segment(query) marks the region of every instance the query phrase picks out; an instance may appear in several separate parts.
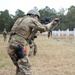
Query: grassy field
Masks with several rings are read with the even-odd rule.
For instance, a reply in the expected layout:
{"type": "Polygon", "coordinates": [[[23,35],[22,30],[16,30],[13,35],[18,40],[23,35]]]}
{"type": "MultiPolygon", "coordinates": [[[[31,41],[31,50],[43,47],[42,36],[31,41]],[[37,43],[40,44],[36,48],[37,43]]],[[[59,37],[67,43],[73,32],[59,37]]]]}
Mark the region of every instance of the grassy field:
{"type": "MultiPolygon", "coordinates": [[[[38,47],[38,52],[36,56],[33,56],[29,58],[31,62],[32,66],[32,69],[33,75],[75,75],[75,39],[70,36],[68,40],[64,38],[59,40],[58,39],[54,39],[52,38],[48,39],[46,35],[39,35],[37,39],[35,40],[38,47]]],[[[0,35],[0,75],[15,75],[15,67],[9,57],[7,53],[6,47],[7,45],[7,41],[5,42],[3,41],[3,37],[4,36],[0,35]]]]}

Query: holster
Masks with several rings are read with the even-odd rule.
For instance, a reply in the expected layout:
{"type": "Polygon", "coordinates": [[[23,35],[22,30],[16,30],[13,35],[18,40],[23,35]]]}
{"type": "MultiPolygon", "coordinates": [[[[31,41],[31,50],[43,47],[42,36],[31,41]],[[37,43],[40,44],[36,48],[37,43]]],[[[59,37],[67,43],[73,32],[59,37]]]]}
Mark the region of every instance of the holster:
{"type": "Polygon", "coordinates": [[[18,60],[25,57],[26,55],[26,53],[22,45],[17,45],[19,46],[15,46],[16,51],[15,52],[17,56],[17,60],[18,60]]]}
{"type": "Polygon", "coordinates": [[[22,45],[18,44],[20,45],[15,46],[11,45],[10,46],[11,49],[15,49],[15,53],[17,56],[17,60],[18,60],[25,57],[26,55],[26,53],[22,45]]]}

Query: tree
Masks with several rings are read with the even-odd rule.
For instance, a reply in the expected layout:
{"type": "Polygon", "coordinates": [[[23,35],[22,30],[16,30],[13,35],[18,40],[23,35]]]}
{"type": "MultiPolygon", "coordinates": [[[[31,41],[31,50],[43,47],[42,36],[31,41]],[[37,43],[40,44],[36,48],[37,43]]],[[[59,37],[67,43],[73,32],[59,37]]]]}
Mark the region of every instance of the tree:
{"type": "Polygon", "coordinates": [[[44,9],[40,9],[39,12],[40,12],[41,18],[40,17],[41,20],[47,17],[49,18],[53,18],[56,17],[56,10],[54,8],[50,9],[47,5],[44,9]]]}
{"type": "Polygon", "coordinates": [[[59,9],[59,11],[57,13],[58,17],[60,18],[60,22],[62,22],[56,27],[61,30],[66,30],[66,24],[65,26],[66,22],[65,24],[66,18],[66,13],[65,15],[66,10],[63,8],[59,9]]]}
{"type": "Polygon", "coordinates": [[[8,10],[4,10],[6,11],[0,11],[0,30],[3,31],[5,27],[9,32],[10,29],[9,28],[11,24],[12,20],[11,16],[10,15],[8,10]]]}
{"type": "Polygon", "coordinates": [[[67,20],[70,22],[67,23],[70,30],[74,30],[72,29],[75,28],[75,6],[70,6],[72,7],[68,8],[67,16],[67,20]]]}
{"type": "Polygon", "coordinates": [[[21,17],[25,16],[24,12],[22,10],[18,9],[15,13],[15,16],[13,16],[14,20],[14,21],[21,17]]]}

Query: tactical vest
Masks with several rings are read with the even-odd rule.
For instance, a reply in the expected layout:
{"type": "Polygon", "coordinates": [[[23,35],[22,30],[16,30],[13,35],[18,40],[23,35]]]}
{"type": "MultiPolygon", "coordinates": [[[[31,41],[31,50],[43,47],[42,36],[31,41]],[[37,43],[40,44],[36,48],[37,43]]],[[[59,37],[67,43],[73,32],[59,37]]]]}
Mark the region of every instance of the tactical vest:
{"type": "Polygon", "coordinates": [[[25,39],[30,39],[32,37],[33,33],[32,29],[34,28],[29,27],[33,25],[32,20],[32,18],[25,16],[26,17],[19,18],[15,23],[13,27],[12,26],[11,34],[15,34],[15,33],[20,36],[24,38],[25,39]]]}

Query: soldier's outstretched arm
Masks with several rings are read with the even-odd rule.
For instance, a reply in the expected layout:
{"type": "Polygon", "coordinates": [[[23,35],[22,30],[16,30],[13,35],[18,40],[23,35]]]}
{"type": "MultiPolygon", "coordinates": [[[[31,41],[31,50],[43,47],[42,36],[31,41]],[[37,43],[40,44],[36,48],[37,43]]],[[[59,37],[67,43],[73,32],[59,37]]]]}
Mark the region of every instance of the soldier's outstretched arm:
{"type": "Polygon", "coordinates": [[[32,25],[31,25],[33,29],[35,27],[38,31],[43,32],[48,31],[52,28],[56,26],[59,22],[59,18],[56,18],[54,19],[49,23],[45,25],[42,25],[41,23],[34,19],[32,21],[32,25]]]}
{"type": "Polygon", "coordinates": [[[46,31],[46,27],[40,23],[40,22],[35,19],[32,19],[30,25],[29,23],[29,27],[33,29],[33,31],[37,31],[44,32],[46,31]]]}
{"type": "Polygon", "coordinates": [[[60,19],[58,18],[54,18],[51,22],[45,25],[46,26],[48,31],[52,30],[60,23],[60,19]]]}

